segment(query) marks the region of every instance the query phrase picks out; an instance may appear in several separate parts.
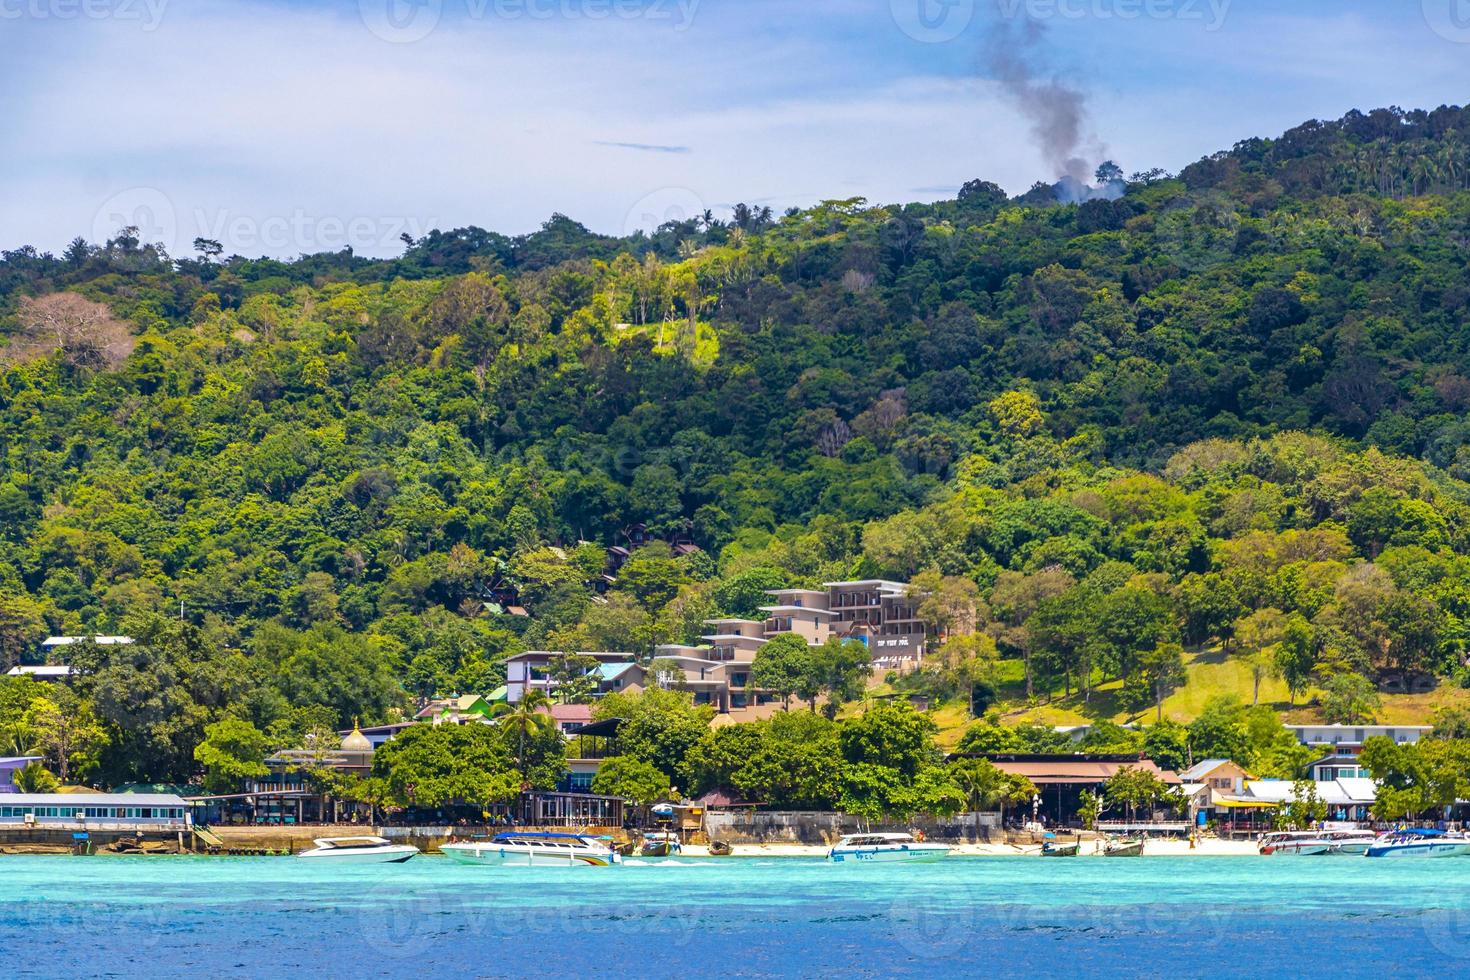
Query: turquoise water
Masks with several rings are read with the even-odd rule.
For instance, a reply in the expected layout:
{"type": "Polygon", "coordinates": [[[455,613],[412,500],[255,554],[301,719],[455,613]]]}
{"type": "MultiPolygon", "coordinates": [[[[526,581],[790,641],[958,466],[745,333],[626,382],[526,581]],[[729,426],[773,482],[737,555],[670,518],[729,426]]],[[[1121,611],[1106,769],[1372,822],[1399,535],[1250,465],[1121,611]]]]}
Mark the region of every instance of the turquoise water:
{"type": "Polygon", "coordinates": [[[1438,977],[1470,974],[1470,859],[1386,861],[1346,858],[1176,858],[1041,860],[1034,858],[955,858],[925,866],[835,866],[807,859],[739,859],[631,863],[614,869],[489,869],[455,865],[442,858],[418,858],[403,865],[329,868],[285,858],[6,857],[0,860],[0,944],[10,976],[156,976],[169,974],[343,977],[388,976],[623,976],[957,975],[1230,976],[1438,977]]]}

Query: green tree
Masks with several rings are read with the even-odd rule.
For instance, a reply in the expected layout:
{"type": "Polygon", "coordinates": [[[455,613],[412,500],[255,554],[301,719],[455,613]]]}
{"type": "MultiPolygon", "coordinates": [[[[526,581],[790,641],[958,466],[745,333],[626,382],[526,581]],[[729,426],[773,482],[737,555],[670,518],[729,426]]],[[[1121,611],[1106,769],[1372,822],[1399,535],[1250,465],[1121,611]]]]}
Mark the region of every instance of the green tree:
{"type": "Polygon", "coordinates": [[[1269,608],[1255,611],[1248,616],[1236,621],[1233,630],[1235,637],[1245,652],[1246,661],[1250,669],[1253,683],[1253,694],[1252,705],[1259,704],[1260,687],[1262,682],[1280,672],[1280,658],[1277,646],[1283,641],[1285,617],[1279,610],[1269,608]]]}
{"type": "Polygon", "coordinates": [[[887,816],[905,818],[931,804],[934,796],[925,790],[937,782],[929,771],[939,765],[939,754],[932,741],[934,723],[905,705],[879,703],[871,706],[863,714],[844,723],[839,734],[839,743],[845,763],[839,805],[845,811],[872,820],[887,816]]]}
{"type": "Polygon", "coordinates": [[[60,781],[39,762],[32,762],[15,771],[13,779],[17,792],[31,794],[44,794],[55,793],[60,787],[60,781]]]}
{"type": "Polygon", "coordinates": [[[248,721],[235,718],[226,718],[205,727],[205,740],[194,749],[194,758],[204,767],[205,775],[204,785],[207,792],[219,794],[240,792],[242,781],[264,777],[270,773],[265,761],[269,748],[268,738],[248,721]]]}
{"type": "Polygon", "coordinates": [[[780,589],[786,585],[787,576],[781,569],[766,566],[747,569],[725,577],[715,588],[713,596],[717,614],[726,617],[752,619],[762,615],[761,607],[771,604],[770,590],[780,589]]]}
{"type": "MultiPolygon", "coordinates": [[[[750,676],[755,687],[769,691],[780,698],[787,709],[792,695],[803,688],[803,681],[816,674],[812,651],[804,639],[794,634],[786,633],[777,635],[761,646],[753,660],[750,676]]],[[[811,688],[814,693],[818,686],[812,683],[811,688]]]]}
{"type": "Polygon", "coordinates": [[[759,725],[761,737],[757,746],[731,776],[732,785],[747,799],[789,809],[831,809],[841,794],[843,762],[838,743],[838,725],[823,716],[810,712],[798,711],[780,714],[759,725]]]}
{"type": "Polygon", "coordinates": [[[1156,709],[1156,721],[1163,722],[1162,703],[1171,692],[1184,684],[1186,680],[1183,649],[1178,643],[1164,643],[1141,655],[1138,668],[1140,680],[1152,693],[1156,709]]]}
{"type": "Polygon", "coordinates": [[[833,636],[820,646],[810,650],[805,686],[806,690],[819,692],[827,698],[824,710],[829,718],[835,718],[840,704],[856,699],[862,695],[865,679],[871,670],[870,655],[867,647],[862,642],[833,636]]]}
{"type": "Polygon", "coordinates": [[[592,787],[593,792],[603,795],[620,797],[640,806],[646,806],[669,798],[671,791],[670,780],[666,774],[647,762],[627,756],[619,756],[604,760],[593,780],[592,787]]]}
{"type": "Polygon", "coordinates": [[[1191,752],[1195,760],[1214,758],[1228,759],[1243,765],[1250,764],[1251,748],[1244,707],[1233,695],[1219,695],[1209,700],[1196,718],[1188,727],[1191,752]]]}
{"type": "Polygon", "coordinates": [[[1373,811],[1380,819],[1391,820],[1415,816],[1450,806],[1470,792],[1470,742],[1454,739],[1427,739],[1411,744],[1400,744],[1382,735],[1366,739],[1359,759],[1379,784],[1373,811]]]}
{"type": "Polygon", "coordinates": [[[1314,632],[1310,623],[1300,613],[1294,612],[1285,617],[1281,625],[1279,641],[1275,648],[1275,655],[1279,672],[1286,682],[1292,703],[1305,691],[1316,664],[1314,632]]]}
{"type": "Polygon", "coordinates": [[[248,675],[236,658],[221,652],[203,631],[189,624],[152,616],[139,621],[129,630],[137,642],[107,646],[80,642],[69,649],[78,693],[90,702],[97,717],[110,734],[101,755],[99,777],[106,782],[145,781],[186,782],[195,771],[194,748],[204,740],[204,728],[240,693],[248,675]]]}
{"type": "Polygon", "coordinates": [[[621,720],[618,739],[622,754],[653,765],[674,781],[687,781],[686,759],[708,732],[715,711],[710,705],[695,705],[690,692],[649,688],[637,693],[616,692],[603,697],[594,708],[594,719],[601,720],[616,718],[621,720]]]}
{"type": "Polygon", "coordinates": [[[498,713],[498,728],[504,734],[518,770],[527,771],[528,747],[534,747],[549,735],[554,734],[561,740],[555,721],[549,711],[550,699],[538,689],[528,689],[517,703],[508,706],[498,713]]]}
{"type": "Polygon", "coordinates": [[[560,704],[586,704],[592,701],[598,686],[600,662],[594,657],[578,653],[565,653],[551,659],[547,669],[552,697],[560,704]]]}
{"type": "Polygon", "coordinates": [[[1351,725],[1371,722],[1381,704],[1381,700],[1372,682],[1360,674],[1342,673],[1329,678],[1323,686],[1321,705],[1323,716],[1329,723],[1351,725]]]}
{"type": "Polygon", "coordinates": [[[89,705],[80,700],[69,687],[57,687],[50,697],[39,697],[32,701],[22,723],[30,741],[45,755],[46,761],[63,783],[71,782],[74,776],[85,780],[97,769],[102,751],[107,747],[108,736],[89,705]]]}
{"type": "Polygon", "coordinates": [[[1298,780],[1293,783],[1291,799],[1278,815],[1278,821],[1284,825],[1281,829],[1308,829],[1326,819],[1328,810],[1326,802],[1321,799],[1314,782],[1307,780],[1298,780]]]}
{"type": "Polygon", "coordinates": [[[520,792],[522,777],[497,733],[485,725],[418,725],[405,730],[375,751],[371,776],[383,780],[385,799],[393,805],[438,807],[460,804],[486,805],[514,801],[520,792]]]}
{"type": "Polygon", "coordinates": [[[1189,730],[1179,723],[1169,720],[1163,720],[1147,728],[1144,734],[1143,753],[1163,769],[1173,771],[1181,771],[1187,768],[1190,762],[1189,745],[1189,730]]]}
{"type": "Polygon", "coordinates": [[[1168,798],[1170,788],[1150,770],[1137,767],[1122,767],[1103,784],[1103,795],[1108,804],[1114,804],[1126,807],[1129,823],[1133,822],[1135,813],[1139,808],[1150,808],[1159,802],[1168,798]]]}

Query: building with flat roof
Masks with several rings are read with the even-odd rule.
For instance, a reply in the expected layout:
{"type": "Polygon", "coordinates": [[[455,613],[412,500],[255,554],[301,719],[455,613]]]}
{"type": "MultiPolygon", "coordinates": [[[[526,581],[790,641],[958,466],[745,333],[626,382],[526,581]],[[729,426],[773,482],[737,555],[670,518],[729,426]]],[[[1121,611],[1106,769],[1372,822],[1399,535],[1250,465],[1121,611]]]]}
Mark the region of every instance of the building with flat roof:
{"type": "Polygon", "coordinates": [[[189,805],[182,797],[170,794],[17,794],[5,795],[0,804],[0,827],[30,826],[62,830],[183,831],[192,827],[189,805]]]}
{"type": "Polygon", "coordinates": [[[13,794],[18,792],[14,784],[14,778],[17,771],[34,762],[42,762],[42,756],[25,755],[24,756],[0,757],[0,794],[13,794]]]}
{"type": "Polygon", "coordinates": [[[1413,744],[1433,730],[1431,726],[1405,725],[1289,724],[1284,726],[1296,736],[1301,744],[1314,747],[1328,747],[1339,749],[1361,750],[1363,744],[1369,737],[1386,737],[1399,744],[1413,744]]]}
{"type": "MultiPolygon", "coordinates": [[[[1297,793],[1296,781],[1277,779],[1248,779],[1237,793],[1214,794],[1211,803],[1213,814],[1219,826],[1227,832],[1254,831],[1271,828],[1273,815],[1282,808],[1290,805],[1297,793]]],[[[1313,781],[1316,796],[1327,806],[1327,821],[1341,823],[1365,823],[1372,819],[1371,808],[1376,799],[1376,785],[1373,779],[1347,777],[1338,779],[1313,781]]]]}
{"type": "Polygon", "coordinates": [[[37,680],[55,682],[64,681],[70,678],[73,672],[69,665],[53,665],[18,665],[7,671],[7,675],[12,677],[27,676],[37,680]]]}
{"type": "MultiPolygon", "coordinates": [[[[528,691],[535,689],[547,694],[553,690],[552,669],[556,662],[566,657],[566,653],[547,651],[528,651],[507,659],[506,695],[508,703],[515,704],[522,700],[528,691]]],[[[642,679],[642,673],[630,673],[631,669],[637,667],[635,656],[631,653],[613,652],[578,652],[578,656],[588,657],[598,661],[598,667],[594,669],[598,675],[597,694],[626,689],[631,682],[642,679]]]]}
{"type": "Polygon", "coordinates": [[[1404,725],[1365,725],[1309,724],[1305,725],[1285,725],[1302,744],[1320,750],[1322,755],[1309,766],[1309,778],[1322,782],[1332,782],[1337,780],[1366,778],[1371,775],[1360,763],[1359,758],[1364,742],[1371,737],[1386,737],[1398,744],[1413,744],[1432,731],[1432,726],[1404,725]]]}
{"type": "MultiPolygon", "coordinates": [[[[819,589],[795,588],[768,590],[772,602],[760,607],[764,620],[729,617],[706,619],[700,645],[662,644],[654,650],[654,660],[674,662],[679,677],[649,678],[647,669],[628,653],[592,652],[581,654],[598,660],[596,696],[619,691],[637,691],[654,684],[690,690],[696,703],[713,705],[723,715],[771,704],[773,697],[751,685],[751,668],[760,649],[774,637],[791,633],[814,647],[834,637],[858,641],[868,648],[875,670],[910,669],[922,659],[929,632],[917,616],[917,599],[905,583],[877,579],[850,582],[832,582],[819,589]]],[[[514,704],[530,689],[552,690],[551,670],[562,653],[532,650],[507,660],[507,699],[514,704]]]]}
{"type": "Polygon", "coordinates": [[[49,637],[41,643],[42,650],[48,651],[89,641],[99,645],[130,645],[136,641],[130,636],[90,635],[92,636],[53,636],[49,637]]]}

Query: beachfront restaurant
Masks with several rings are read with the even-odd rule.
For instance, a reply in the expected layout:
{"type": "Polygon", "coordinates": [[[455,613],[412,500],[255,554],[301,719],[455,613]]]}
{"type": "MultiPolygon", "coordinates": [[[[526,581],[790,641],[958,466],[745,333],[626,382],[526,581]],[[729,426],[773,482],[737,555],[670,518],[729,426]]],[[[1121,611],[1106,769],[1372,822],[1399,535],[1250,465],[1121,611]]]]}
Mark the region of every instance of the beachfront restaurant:
{"type": "MultiPolygon", "coordinates": [[[[997,768],[1008,773],[1024,776],[1037,787],[1038,794],[1029,813],[1024,805],[1011,811],[1016,817],[1033,815],[1051,826],[1079,826],[1082,822],[1079,815],[1083,790],[1100,793],[1105,783],[1120,770],[1128,768],[1150,771],[1169,787],[1179,787],[1184,783],[1176,772],[1162,769],[1151,760],[1133,755],[1089,754],[1013,754],[956,753],[950,759],[968,757],[986,758],[997,768]]],[[[1152,820],[1153,814],[1138,813],[1134,819],[1160,830],[1170,829],[1182,832],[1188,827],[1184,822],[1162,823],[1152,820]]]]}

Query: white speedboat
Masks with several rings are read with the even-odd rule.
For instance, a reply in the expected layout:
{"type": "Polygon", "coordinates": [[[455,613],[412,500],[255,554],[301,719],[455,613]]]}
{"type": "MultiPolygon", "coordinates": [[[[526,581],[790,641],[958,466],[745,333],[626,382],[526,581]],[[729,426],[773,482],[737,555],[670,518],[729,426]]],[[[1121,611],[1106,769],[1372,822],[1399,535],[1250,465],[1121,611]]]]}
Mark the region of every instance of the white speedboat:
{"type": "Polygon", "coordinates": [[[592,836],[575,834],[534,832],[506,832],[487,840],[450,843],[439,846],[441,851],[447,856],[461,863],[498,866],[516,866],[605,867],[620,863],[622,859],[607,842],[592,836]]]}
{"type": "Polygon", "coordinates": [[[921,862],[940,860],[949,854],[950,847],[944,844],[923,842],[906,833],[868,833],[843,836],[830,850],[827,858],[835,863],[870,862],[921,862]]]}
{"type": "Polygon", "coordinates": [[[1386,834],[1366,849],[1365,856],[1372,858],[1434,858],[1463,856],[1470,853],[1470,837],[1429,829],[1412,829],[1386,834]]]}
{"type": "Polygon", "coordinates": [[[407,861],[419,853],[418,848],[404,844],[395,844],[385,838],[373,836],[314,839],[315,848],[302,852],[296,856],[303,859],[326,860],[335,863],[401,863],[407,861]]]}
{"type": "Polygon", "coordinates": [[[1313,856],[1327,855],[1336,856],[1361,856],[1378,840],[1377,835],[1367,831],[1302,831],[1298,832],[1281,832],[1264,835],[1259,845],[1259,852],[1264,855],[1313,856]]]}

